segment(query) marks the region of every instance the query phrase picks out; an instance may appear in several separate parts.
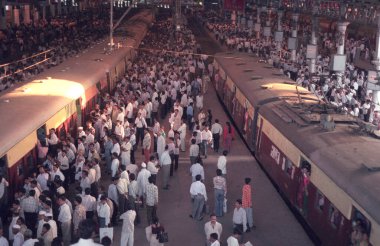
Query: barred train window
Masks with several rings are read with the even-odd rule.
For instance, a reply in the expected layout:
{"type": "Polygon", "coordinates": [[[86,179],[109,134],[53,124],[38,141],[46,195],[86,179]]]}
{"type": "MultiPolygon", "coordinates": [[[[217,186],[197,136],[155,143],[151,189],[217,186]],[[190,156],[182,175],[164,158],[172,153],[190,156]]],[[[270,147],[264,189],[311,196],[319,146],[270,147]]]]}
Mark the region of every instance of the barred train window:
{"type": "Polygon", "coordinates": [[[325,203],[325,196],[318,190],[316,194],[317,198],[316,196],[316,202],[315,206],[320,212],[324,211],[325,203]]]}
{"type": "Polygon", "coordinates": [[[340,225],[342,218],[340,213],[334,205],[330,204],[329,211],[329,219],[331,223],[332,226],[336,229],[338,229],[340,225]]]}

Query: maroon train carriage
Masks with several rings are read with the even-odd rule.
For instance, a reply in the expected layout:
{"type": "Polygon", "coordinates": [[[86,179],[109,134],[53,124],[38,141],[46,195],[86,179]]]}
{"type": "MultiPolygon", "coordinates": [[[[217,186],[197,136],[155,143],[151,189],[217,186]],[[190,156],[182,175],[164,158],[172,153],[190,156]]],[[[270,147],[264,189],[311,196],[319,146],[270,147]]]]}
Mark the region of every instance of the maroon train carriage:
{"type": "Polygon", "coordinates": [[[336,113],[334,109],[322,102],[315,96],[304,88],[295,86],[294,82],[282,75],[280,71],[248,54],[234,53],[218,53],[213,64],[217,73],[214,83],[219,97],[230,114],[251,150],[285,199],[313,232],[316,244],[329,245],[349,245],[354,222],[360,221],[372,245],[380,245],[380,214],[377,210],[380,206],[380,191],[376,185],[380,180],[380,176],[378,160],[379,140],[362,133],[361,127],[362,123],[358,124],[358,120],[350,116],[336,113]]]}
{"type": "Polygon", "coordinates": [[[33,81],[19,85],[18,87],[0,94],[0,152],[0,172],[10,183],[10,191],[13,192],[22,186],[24,179],[35,169],[37,161],[37,144],[38,136],[44,135],[51,128],[56,129],[57,137],[63,137],[69,134],[75,137],[77,126],[83,126],[88,115],[99,101],[100,92],[109,92],[113,90],[118,79],[124,75],[127,62],[134,57],[136,53],[134,47],[138,47],[154,18],[153,12],[149,10],[143,10],[130,18],[122,28],[127,28],[129,33],[134,35],[127,38],[115,36],[115,42],[120,43],[122,47],[108,54],[103,51],[108,41],[104,40],[75,57],[70,58],[58,66],[49,69],[33,78],[33,81]]]}

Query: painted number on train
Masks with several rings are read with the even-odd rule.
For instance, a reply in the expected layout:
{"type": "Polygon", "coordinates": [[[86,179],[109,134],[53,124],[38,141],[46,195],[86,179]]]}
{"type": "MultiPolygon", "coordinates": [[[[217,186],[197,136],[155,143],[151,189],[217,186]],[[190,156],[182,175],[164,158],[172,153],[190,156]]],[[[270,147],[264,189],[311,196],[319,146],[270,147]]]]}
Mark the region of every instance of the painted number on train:
{"type": "Polygon", "coordinates": [[[278,165],[280,164],[280,158],[281,154],[279,150],[273,145],[272,144],[270,156],[275,160],[278,165]]]}

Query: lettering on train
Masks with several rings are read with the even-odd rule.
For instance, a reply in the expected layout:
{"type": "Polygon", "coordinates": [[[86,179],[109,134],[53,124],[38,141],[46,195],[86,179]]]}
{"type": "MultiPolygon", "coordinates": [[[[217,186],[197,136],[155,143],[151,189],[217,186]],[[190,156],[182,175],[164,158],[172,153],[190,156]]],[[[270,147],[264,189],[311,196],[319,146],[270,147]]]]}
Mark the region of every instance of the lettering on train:
{"type": "Polygon", "coordinates": [[[281,154],[279,150],[273,145],[271,147],[271,151],[270,156],[275,160],[278,165],[280,164],[280,160],[281,154]]]}

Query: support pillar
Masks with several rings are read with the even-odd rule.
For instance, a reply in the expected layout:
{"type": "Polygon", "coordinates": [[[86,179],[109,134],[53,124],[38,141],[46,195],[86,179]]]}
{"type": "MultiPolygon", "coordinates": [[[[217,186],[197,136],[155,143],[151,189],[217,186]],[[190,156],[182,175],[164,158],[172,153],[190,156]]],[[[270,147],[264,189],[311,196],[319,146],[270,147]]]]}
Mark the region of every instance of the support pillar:
{"type": "Polygon", "coordinates": [[[14,6],[13,11],[13,22],[15,26],[19,26],[20,24],[20,8],[19,10],[17,6],[14,6]]]}
{"type": "Polygon", "coordinates": [[[282,23],[282,19],[284,12],[282,10],[278,10],[277,13],[277,31],[275,33],[275,40],[277,43],[277,50],[280,51],[281,51],[282,47],[283,37],[282,23]]]}
{"type": "Polygon", "coordinates": [[[254,28],[255,33],[256,31],[256,38],[259,39],[260,39],[261,25],[260,14],[261,16],[261,10],[260,6],[257,6],[257,18],[254,28]]]}
{"type": "Polygon", "coordinates": [[[42,19],[45,20],[46,20],[46,5],[47,4],[43,3],[42,8],[42,19]]]}
{"type": "Polygon", "coordinates": [[[267,18],[264,29],[264,35],[266,38],[266,39],[268,43],[271,35],[271,9],[269,8],[268,7],[267,12],[268,18],[267,18]]]}
{"type": "Polygon", "coordinates": [[[292,62],[296,62],[297,58],[297,42],[298,24],[299,14],[297,13],[293,13],[292,16],[292,22],[293,20],[292,27],[291,38],[289,38],[288,47],[291,51],[291,60],[292,62]]]}
{"type": "Polygon", "coordinates": [[[310,43],[311,44],[307,45],[307,51],[306,58],[311,60],[310,61],[309,66],[309,70],[311,74],[315,74],[316,72],[316,60],[318,53],[317,39],[318,21],[319,21],[314,12],[313,11],[312,26],[312,31],[311,36],[310,43]]]}
{"type": "MultiPolygon", "coordinates": [[[[377,78],[379,78],[380,74],[380,14],[378,14],[377,17],[377,24],[376,43],[376,47],[374,61],[372,62],[374,65],[375,69],[377,73],[377,78]]],[[[375,110],[379,110],[380,106],[380,86],[378,85],[373,87],[373,100],[376,106],[375,105],[375,110]]]]}
{"type": "Polygon", "coordinates": [[[30,5],[26,4],[25,6],[24,4],[24,15],[23,13],[24,19],[24,23],[25,25],[29,25],[31,21],[30,12],[30,5]]]}
{"type": "Polygon", "coordinates": [[[344,43],[346,31],[349,24],[349,22],[338,22],[337,25],[337,52],[333,57],[332,62],[333,60],[333,68],[332,70],[336,72],[337,76],[337,87],[341,87],[342,86],[343,74],[345,70],[346,62],[345,47],[345,43],[344,43]]]}
{"type": "Polygon", "coordinates": [[[61,16],[62,14],[62,1],[60,0],[58,0],[57,4],[57,8],[58,16],[61,16]]]}
{"type": "Polygon", "coordinates": [[[0,0],[0,27],[1,29],[5,29],[6,27],[6,22],[5,7],[5,0],[0,0]]]}
{"type": "Polygon", "coordinates": [[[50,13],[52,17],[55,17],[56,7],[54,4],[50,4],[50,13]]]}

